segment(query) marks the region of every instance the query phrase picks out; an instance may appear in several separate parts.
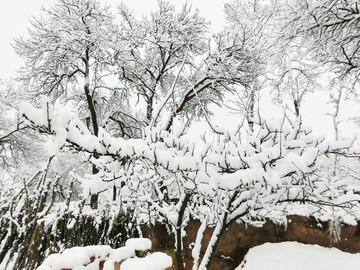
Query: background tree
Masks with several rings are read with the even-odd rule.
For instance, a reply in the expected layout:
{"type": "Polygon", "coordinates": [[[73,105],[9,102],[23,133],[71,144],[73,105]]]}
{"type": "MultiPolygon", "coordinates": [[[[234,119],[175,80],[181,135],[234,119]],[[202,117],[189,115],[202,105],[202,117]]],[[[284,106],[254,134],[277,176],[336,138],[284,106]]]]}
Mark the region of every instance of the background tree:
{"type": "MultiPolygon", "coordinates": [[[[290,99],[291,104],[289,108],[291,108],[297,117],[301,117],[301,106],[307,94],[322,89],[318,80],[324,72],[319,68],[318,63],[311,59],[309,52],[309,48],[305,45],[301,39],[292,39],[287,45],[285,49],[281,44],[277,44],[282,48],[276,51],[271,64],[273,68],[274,72],[269,75],[273,90],[274,102],[283,106],[287,106],[286,101],[290,99]]],[[[279,42],[286,42],[283,38],[279,38],[279,42]]]]}
{"type": "Polygon", "coordinates": [[[269,62],[271,60],[276,41],[273,34],[275,29],[274,20],[279,8],[277,2],[273,1],[266,3],[256,0],[249,1],[231,1],[225,5],[225,15],[227,22],[224,34],[229,36],[229,40],[233,40],[235,46],[234,50],[240,50],[246,53],[248,58],[244,68],[248,70],[249,78],[248,82],[242,87],[238,87],[235,92],[237,96],[233,104],[229,106],[235,113],[239,112],[246,116],[247,123],[252,127],[257,116],[259,116],[257,112],[260,106],[259,101],[261,97],[261,90],[264,89],[269,70],[269,62]]]}
{"type": "MultiPolygon", "coordinates": [[[[98,135],[99,127],[103,124],[100,116],[109,102],[115,102],[120,110],[123,103],[121,89],[110,87],[104,81],[105,77],[112,75],[112,68],[114,64],[114,57],[115,53],[114,46],[117,36],[117,29],[114,23],[113,18],[107,7],[103,8],[96,0],[60,0],[53,8],[43,11],[43,17],[33,20],[28,36],[16,39],[14,45],[16,52],[25,60],[25,65],[20,71],[20,80],[24,88],[35,97],[41,94],[51,97],[53,101],[72,101],[79,108],[80,116],[85,118],[90,129],[94,135],[98,135]]],[[[93,194],[91,202],[93,207],[97,207],[97,194],[93,194]]],[[[97,169],[94,165],[92,173],[98,173],[97,169]]]]}
{"type": "Polygon", "coordinates": [[[44,150],[45,142],[39,135],[25,128],[20,127],[21,123],[18,114],[18,106],[24,98],[24,94],[20,92],[17,85],[10,81],[4,82],[0,81],[0,167],[0,184],[2,187],[0,193],[4,192],[14,183],[22,182],[23,178],[31,177],[42,165],[43,162],[46,162],[46,150],[44,150]]]}
{"type": "Polygon", "coordinates": [[[180,12],[176,11],[174,6],[165,1],[159,1],[158,9],[148,18],[137,19],[124,5],[120,7],[120,13],[122,17],[121,30],[121,39],[128,50],[125,56],[118,54],[118,71],[121,80],[125,83],[126,87],[136,94],[139,100],[143,100],[147,106],[143,121],[150,125],[162,122],[165,129],[169,130],[175,116],[181,113],[189,118],[207,113],[207,107],[208,103],[220,102],[227,91],[233,91],[232,87],[238,84],[242,85],[251,80],[247,62],[250,56],[246,50],[233,43],[231,39],[216,37],[213,48],[209,47],[207,33],[207,24],[197,11],[192,11],[190,7],[185,5],[180,12]]]}
{"type": "Polygon", "coordinates": [[[308,40],[308,46],[312,49],[317,60],[324,64],[328,65],[338,76],[336,77],[344,79],[347,78],[351,90],[358,80],[359,68],[359,48],[358,44],[359,30],[357,26],[358,23],[359,5],[357,1],[344,1],[328,0],[320,1],[300,0],[302,1],[290,2],[287,4],[288,23],[292,28],[292,37],[296,36],[300,36],[308,40]]]}
{"type": "MultiPolygon", "coordinates": [[[[276,104],[286,107],[289,99],[291,103],[290,107],[299,118],[300,114],[300,107],[306,93],[311,92],[318,88],[317,81],[320,72],[317,68],[317,64],[311,57],[309,53],[309,49],[301,38],[293,36],[288,24],[287,13],[281,1],[275,1],[265,2],[256,0],[254,1],[233,1],[225,5],[225,13],[227,20],[227,27],[234,39],[239,39],[241,44],[253,57],[252,69],[254,78],[252,83],[246,86],[243,91],[238,91],[239,96],[235,107],[239,108],[248,115],[248,121],[256,115],[255,108],[256,101],[271,96],[276,104]],[[270,84],[273,88],[272,95],[268,94],[270,84]],[[262,96],[260,92],[261,88],[265,90],[262,96]]],[[[257,110],[260,110],[261,105],[259,104],[257,110]]]]}
{"type": "Polygon", "coordinates": [[[118,55],[119,76],[125,82],[126,86],[130,89],[140,98],[146,102],[145,119],[149,125],[152,119],[155,107],[160,100],[169,90],[179,69],[186,69],[186,67],[191,67],[192,63],[196,57],[203,54],[206,50],[205,35],[207,31],[207,24],[203,18],[196,12],[191,11],[191,8],[185,5],[180,12],[176,11],[174,6],[165,1],[159,1],[157,10],[148,18],[144,17],[139,21],[123,4],[120,8],[121,22],[121,28],[120,37],[124,44],[128,49],[126,56],[122,55],[118,55]]]}

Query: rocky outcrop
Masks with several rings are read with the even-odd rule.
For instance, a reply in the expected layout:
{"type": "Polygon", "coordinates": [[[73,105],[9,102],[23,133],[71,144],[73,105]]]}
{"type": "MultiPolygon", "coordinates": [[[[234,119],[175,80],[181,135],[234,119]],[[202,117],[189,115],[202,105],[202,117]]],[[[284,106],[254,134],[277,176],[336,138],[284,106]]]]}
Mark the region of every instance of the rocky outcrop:
{"type": "MultiPolygon", "coordinates": [[[[318,221],[314,218],[310,218],[298,216],[289,216],[287,226],[275,224],[272,222],[267,222],[260,228],[232,222],[223,235],[216,250],[209,267],[210,270],[223,269],[221,270],[233,269],[240,264],[248,250],[253,247],[268,242],[272,242],[295,241],[307,244],[316,244],[326,247],[335,247],[343,251],[353,253],[360,252],[360,226],[341,225],[341,231],[340,240],[337,242],[330,236],[328,223],[318,221]]],[[[168,232],[165,225],[160,224],[150,227],[143,227],[144,236],[151,237],[153,244],[153,249],[163,251],[172,255],[174,261],[175,258],[173,250],[174,244],[173,236],[168,232]]],[[[185,269],[192,269],[192,262],[191,247],[196,238],[196,233],[202,223],[197,220],[193,220],[188,223],[184,240],[184,260],[186,265],[185,269]]],[[[213,228],[207,228],[204,234],[203,239],[201,252],[203,253],[212,234],[213,228]]]]}

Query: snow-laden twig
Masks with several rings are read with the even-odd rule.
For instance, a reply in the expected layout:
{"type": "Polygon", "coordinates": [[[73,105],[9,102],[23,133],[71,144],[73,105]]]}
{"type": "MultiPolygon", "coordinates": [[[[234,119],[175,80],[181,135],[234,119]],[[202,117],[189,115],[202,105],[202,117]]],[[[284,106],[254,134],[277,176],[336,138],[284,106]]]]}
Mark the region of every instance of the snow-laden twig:
{"type": "Polygon", "coordinates": [[[192,85],[191,87],[197,99],[198,103],[200,106],[205,116],[206,121],[208,124],[210,128],[215,134],[224,135],[224,132],[215,127],[211,122],[211,120],[206,111],[203,104],[202,103],[199,97],[197,92],[194,87],[191,83],[188,78],[186,78],[189,84],[192,85]]]}
{"type": "Polygon", "coordinates": [[[170,98],[173,97],[173,101],[175,102],[174,97],[175,88],[178,81],[180,75],[183,69],[185,64],[190,50],[189,45],[188,48],[182,62],[177,74],[174,80],[170,89],[167,93],[163,100],[160,104],[158,109],[157,109],[153,115],[153,119],[151,121],[150,125],[150,129],[155,125],[156,125],[157,120],[161,112],[170,98]]]}

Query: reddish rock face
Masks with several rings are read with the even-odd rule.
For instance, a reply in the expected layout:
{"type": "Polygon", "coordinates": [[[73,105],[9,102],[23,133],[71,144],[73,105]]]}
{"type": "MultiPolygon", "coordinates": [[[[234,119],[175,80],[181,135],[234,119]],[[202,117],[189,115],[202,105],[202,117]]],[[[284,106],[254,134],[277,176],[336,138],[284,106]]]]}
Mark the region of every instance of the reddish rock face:
{"type": "MultiPolygon", "coordinates": [[[[335,247],[347,252],[355,253],[360,251],[360,226],[342,226],[341,235],[341,241],[335,242],[330,237],[328,231],[328,223],[319,222],[315,218],[311,218],[296,216],[288,216],[288,226],[278,225],[271,222],[267,222],[260,228],[249,226],[232,222],[222,236],[209,267],[210,270],[215,270],[219,269],[224,270],[233,269],[239,265],[250,248],[268,242],[296,241],[307,244],[316,244],[326,247],[335,247]]],[[[149,228],[143,227],[144,236],[149,236],[153,244],[153,250],[162,251],[167,253],[173,257],[174,265],[176,265],[174,253],[174,236],[168,233],[165,225],[159,224],[149,228]]],[[[184,261],[187,269],[192,269],[191,243],[195,242],[197,232],[201,224],[200,221],[192,220],[188,224],[184,241],[185,252],[184,253],[184,261]]],[[[201,252],[204,253],[212,233],[213,229],[209,227],[204,233],[201,252]]]]}
{"type": "Polygon", "coordinates": [[[143,258],[149,254],[150,250],[136,250],[135,253],[137,257],[142,258],[143,258]]]}
{"type": "Polygon", "coordinates": [[[103,270],[105,261],[100,261],[99,266],[99,270],[103,270]]]}

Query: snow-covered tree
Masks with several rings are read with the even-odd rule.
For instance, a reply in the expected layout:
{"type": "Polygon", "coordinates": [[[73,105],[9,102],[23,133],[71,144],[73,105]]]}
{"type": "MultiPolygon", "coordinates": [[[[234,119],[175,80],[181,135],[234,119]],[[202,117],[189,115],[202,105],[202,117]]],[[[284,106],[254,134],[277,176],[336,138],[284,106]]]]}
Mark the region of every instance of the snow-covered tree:
{"type": "MultiPolygon", "coordinates": [[[[127,48],[126,55],[117,55],[118,73],[121,79],[125,82],[126,86],[130,89],[140,98],[144,100],[146,104],[145,119],[148,124],[151,122],[156,112],[156,105],[171,88],[179,87],[174,81],[177,74],[187,67],[192,67],[194,58],[206,52],[206,43],[205,34],[207,31],[207,24],[204,19],[200,16],[198,11],[192,11],[190,7],[185,5],[180,12],[176,11],[174,6],[166,1],[159,1],[157,10],[148,17],[144,17],[140,20],[124,5],[120,6],[121,24],[120,38],[124,43],[120,44],[127,48]]],[[[172,98],[172,105],[175,108],[174,92],[172,98]]]]}
{"type": "Polygon", "coordinates": [[[39,134],[35,134],[26,128],[20,127],[21,123],[18,117],[18,107],[20,102],[24,99],[21,92],[17,88],[16,84],[9,82],[0,82],[0,165],[0,184],[1,188],[0,193],[5,192],[12,183],[21,182],[23,178],[29,177],[42,166],[42,162],[46,162],[46,150],[44,150],[44,142],[39,134]]]}
{"type": "MultiPolygon", "coordinates": [[[[285,47],[280,45],[280,47],[274,55],[273,60],[270,64],[274,71],[272,74],[269,74],[271,84],[273,88],[274,102],[280,105],[286,106],[286,99],[290,100],[290,107],[298,118],[301,116],[301,106],[307,94],[321,89],[319,81],[323,72],[319,67],[319,64],[311,58],[308,47],[303,43],[302,39],[291,39],[285,47]]],[[[287,37],[279,38],[280,42],[284,42],[287,37]]]]}
{"type": "Polygon", "coordinates": [[[327,0],[321,1],[301,0],[288,3],[287,13],[288,17],[288,23],[291,27],[292,37],[301,35],[307,40],[309,45],[315,53],[316,59],[322,63],[329,65],[331,69],[337,73],[339,78],[348,79],[352,88],[358,80],[359,62],[359,47],[358,40],[359,30],[357,26],[359,19],[359,2],[354,0],[349,1],[327,0]]]}
{"type": "MultiPolygon", "coordinates": [[[[115,46],[117,36],[117,28],[114,23],[114,19],[108,8],[102,8],[97,0],[60,0],[54,7],[43,11],[43,16],[38,19],[33,19],[31,27],[27,36],[16,39],[14,45],[16,52],[25,60],[25,65],[20,71],[20,80],[27,91],[32,94],[34,98],[42,94],[52,97],[53,101],[71,101],[77,105],[81,117],[86,118],[87,124],[94,135],[98,135],[99,128],[102,124],[109,103],[116,104],[119,111],[122,106],[122,89],[110,86],[103,81],[111,75],[114,64],[115,46]]],[[[97,201],[97,194],[92,197],[93,206],[96,207],[97,201]]],[[[97,169],[93,166],[93,172],[97,173],[97,169]]]]}
{"type": "Polygon", "coordinates": [[[210,103],[219,103],[226,92],[231,91],[234,85],[244,85],[253,78],[248,63],[253,55],[234,40],[226,37],[217,37],[211,46],[208,35],[207,22],[200,16],[198,11],[193,11],[187,4],[178,12],[173,5],[165,1],[159,1],[158,8],[149,18],[145,17],[139,20],[124,6],[119,7],[122,20],[120,38],[128,49],[126,55],[118,55],[118,74],[128,89],[132,90],[146,105],[146,113],[143,121],[149,125],[157,125],[160,121],[166,130],[170,130],[175,115],[184,116],[191,118],[208,113],[206,105],[210,103]]]}
{"type": "Polygon", "coordinates": [[[109,95],[115,99],[119,93],[116,88],[112,88],[105,84],[103,79],[111,74],[111,68],[114,62],[114,45],[117,35],[117,29],[114,23],[113,18],[108,8],[103,8],[96,0],[60,0],[54,7],[43,11],[42,17],[33,20],[27,36],[16,39],[14,45],[15,51],[25,60],[25,65],[20,71],[20,79],[27,91],[37,96],[41,94],[51,96],[54,101],[59,98],[66,101],[74,101],[84,112],[81,117],[88,117],[93,134],[97,135],[101,120],[98,115],[105,95],[100,92],[110,88],[109,95]]]}
{"type": "Polygon", "coordinates": [[[272,2],[267,4],[257,0],[251,0],[249,1],[231,1],[225,5],[225,15],[227,23],[223,34],[228,36],[229,39],[233,41],[233,53],[239,51],[246,52],[247,60],[243,66],[244,70],[248,73],[248,79],[246,84],[236,90],[236,98],[229,107],[235,111],[244,115],[251,126],[256,114],[256,105],[257,101],[261,95],[260,91],[264,88],[264,81],[266,77],[267,70],[267,66],[270,60],[275,43],[273,32],[274,27],[273,22],[275,16],[278,8],[277,4],[272,2]]]}
{"type": "MultiPolygon", "coordinates": [[[[336,192],[329,186],[342,186],[335,183],[330,183],[319,174],[318,157],[335,153],[353,157],[358,153],[350,149],[353,141],[330,143],[311,135],[311,131],[303,128],[299,119],[293,123],[286,120],[274,122],[265,120],[253,127],[254,132],[249,132],[248,126],[241,123],[234,132],[220,135],[215,143],[205,143],[202,149],[197,151],[179,134],[173,134],[161,129],[148,129],[144,138],[127,140],[110,136],[104,129],[100,129],[98,138],[93,135],[75,119],[65,119],[52,113],[46,113],[49,103],[45,103],[41,109],[35,109],[27,103],[22,106],[22,114],[29,127],[53,136],[54,143],[60,146],[65,145],[82,151],[91,152],[96,151],[100,157],[93,160],[97,167],[102,169],[98,176],[98,188],[106,189],[110,181],[119,181],[124,184],[121,192],[128,202],[132,201],[138,221],[143,222],[154,220],[165,222],[174,230],[177,242],[177,253],[182,251],[182,230],[191,216],[198,218],[207,213],[208,224],[217,225],[198,269],[206,269],[216,246],[224,231],[231,222],[238,221],[253,224],[267,219],[283,222],[287,215],[293,214],[314,215],[324,220],[330,219],[334,206],[340,209],[339,215],[345,223],[354,223],[358,218],[358,203],[360,196],[349,189],[340,189],[336,192]]],[[[182,269],[183,265],[180,259],[178,267],[182,269]]]]}
{"type": "Polygon", "coordinates": [[[317,63],[311,57],[308,46],[301,37],[293,36],[293,29],[288,23],[288,15],[285,4],[280,1],[270,1],[266,2],[257,0],[249,1],[233,1],[225,5],[225,13],[227,20],[227,31],[231,33],[234,39],[238,39],[249,55],[253,55],[252,67],[251,67],[253,79],[249,84],[245,86],[245,91],[238,91],[238,99],[235,104],[244,112],[248,115],[248,119],[252,118],[256,115],[255,110],[255,101],[261,98],[260,90],[266,88],[270,85],[274,88],[272,94],[273,102],[286,108],[286,100],[290,100],[290,104],[289,108],[293,109],[295,115],[300,116],[300,107],[305,95],[309,92],[313,91],[318,88],[317,82],[320,72],[317,67],[317,63]]]}
{"type": "MultiPolygon", "coordinates": [[[[199,187],[205,198],[205,205],[210,208],[214,219],[215,228],[200,265],[198,269],[206,269],[211,263],[212,255],[222,235],[232,222],[240,222],[256,226],[267,220],[277,223],[284,223],[288,215],[296,214],[303,215],[312,215],[324,220],[330,219],[333,209],[325,206],[335,205],[346,208],[339,216],[343,217],[342,221],[356,223],[357,218],[358,203],[352,201],[360,199],[358,195],[349,194],[343,189],[336,193],[327,188],[328,179],[318,174],[320,168],[318,159],[325,155],[333,153],[348,153],[347,148],[352,144],[351,140],[340,143],[326,143],[323,138],[313,136],[310,130],[303,128],[300,119],[294,122],[268,121],[264,120],[263,122],[254,124],[254,132],[249,132],[249,127],[240,126],[238,130],[238,136],[230,137],[225,136],[209,148],[207,155],[204,159],[206,170],[198,175],[197,183],[202,184],[211,184],[203,189],[199,187]]],[[[335,186],[335,180],[330,183],[335,186]]]]}

